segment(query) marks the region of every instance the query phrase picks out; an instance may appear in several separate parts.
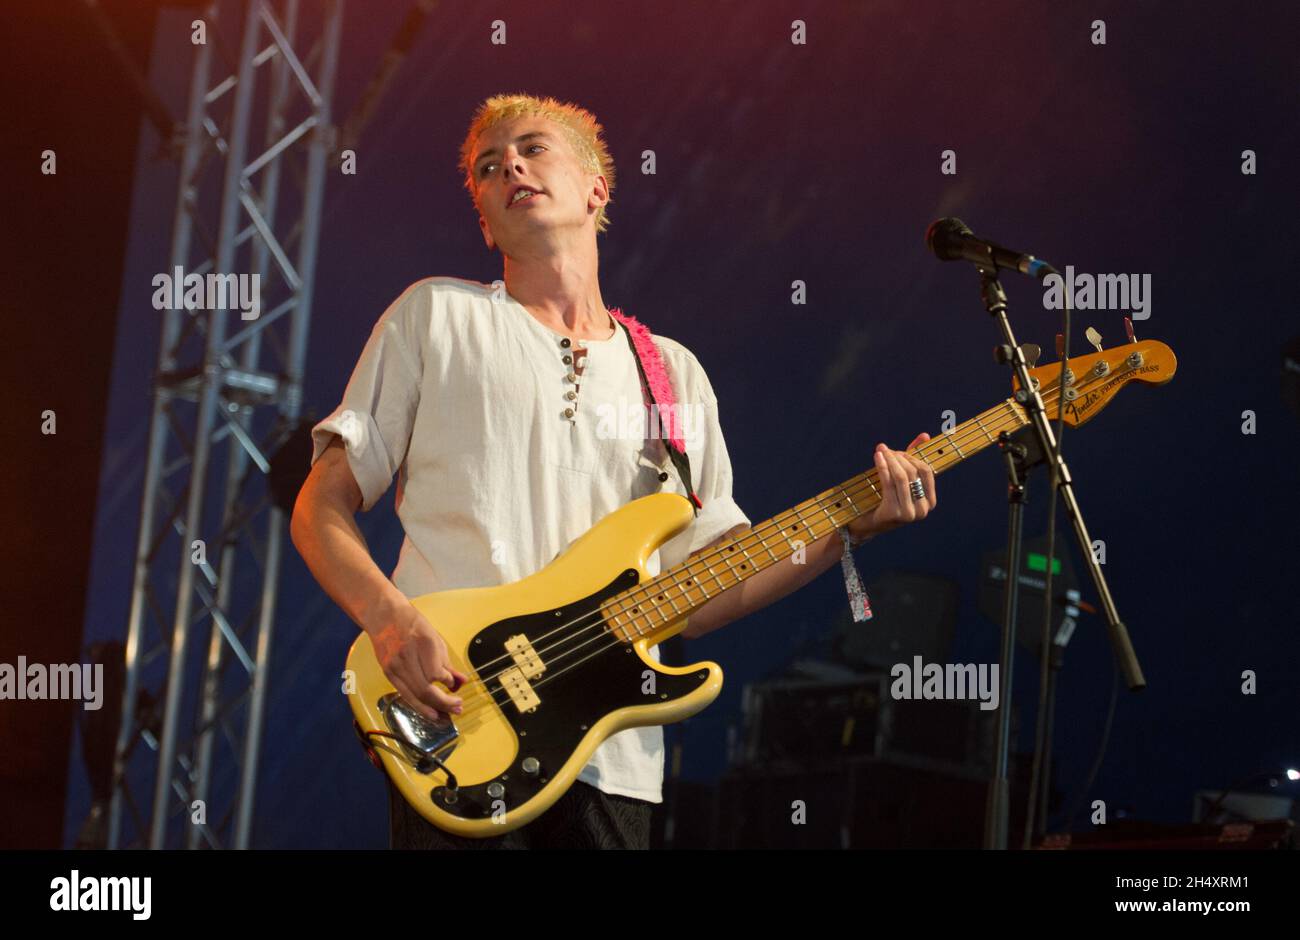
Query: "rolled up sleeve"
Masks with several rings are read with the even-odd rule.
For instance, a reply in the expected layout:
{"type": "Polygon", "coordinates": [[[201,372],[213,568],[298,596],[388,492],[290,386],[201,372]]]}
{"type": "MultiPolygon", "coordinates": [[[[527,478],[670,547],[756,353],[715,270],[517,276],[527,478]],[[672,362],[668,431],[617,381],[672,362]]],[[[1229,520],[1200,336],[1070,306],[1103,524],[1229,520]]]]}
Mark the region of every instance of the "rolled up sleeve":
{"type": "Polygon", "coordinates": [[[349,466],[363,496],[362,511],[369,511],[387,490],[406,457],[420,396],[422,358],[402,334],[409,333],[404,324],[417,300],[415,290],[409,290],[379,318],[361,354],[337,409],[313,427],[313,466],[336,434],[345,444],[349,466]]]}

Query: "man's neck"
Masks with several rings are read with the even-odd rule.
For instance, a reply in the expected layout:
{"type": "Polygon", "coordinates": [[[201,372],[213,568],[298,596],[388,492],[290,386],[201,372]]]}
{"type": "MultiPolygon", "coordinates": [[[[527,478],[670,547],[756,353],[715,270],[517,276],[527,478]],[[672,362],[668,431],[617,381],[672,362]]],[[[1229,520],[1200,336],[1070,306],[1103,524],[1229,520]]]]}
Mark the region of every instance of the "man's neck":
{"type": "Polygon", "coordinates": [[[506,290],[537,320],[554,331],[577,338],[592,339],[606,339],[612,335],[613,325],[600,291],[596,251],[594,244],[588,249],[579,247],[576,251],[531,257],[506,257],[504,271],[506,290]]]}

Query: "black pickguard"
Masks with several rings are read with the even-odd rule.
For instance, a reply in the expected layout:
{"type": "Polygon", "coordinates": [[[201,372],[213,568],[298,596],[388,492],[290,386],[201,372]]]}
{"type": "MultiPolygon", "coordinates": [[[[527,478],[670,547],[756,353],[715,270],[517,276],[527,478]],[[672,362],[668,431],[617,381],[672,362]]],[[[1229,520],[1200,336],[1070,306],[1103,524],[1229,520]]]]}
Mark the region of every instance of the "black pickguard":
{"type": "Polygon", "coordinates": [[[468,658],[479,676],[484,679],[519,738],[520,749],[510,766],[494,781],[460,787],[453,796],[444,785],[443,771],[432,770],[430,797],[441,810],[469,819],[487,818],[504,804],[506,812],[534,797],[570,757],[587,731],[606,715],[621,708],[678,699],[700,687],[708,677],[706,672],[677,675],[654,674],[654,695],[645,692],[647,667],[632,647],[610,631],[598,613],[601,602],[638,584],[638,570],[629,568],[601,591],[562,607],[500,621],[483,629],[470,644],[468,658]],[[533,709],[522,714],[492,677],[502,669],[507,638],[523,633],[547,662],[547,671],[532,681],[541,703],[533,709]],[[535,775],[525,774],[522,764],[529,757],[536,758],[541,766],[535,775]],[[492,783],[502,784],[505,793],[495,798],[487,792],[492,783]],[[562,626],[581,619],[581,630],[562,626]]]}

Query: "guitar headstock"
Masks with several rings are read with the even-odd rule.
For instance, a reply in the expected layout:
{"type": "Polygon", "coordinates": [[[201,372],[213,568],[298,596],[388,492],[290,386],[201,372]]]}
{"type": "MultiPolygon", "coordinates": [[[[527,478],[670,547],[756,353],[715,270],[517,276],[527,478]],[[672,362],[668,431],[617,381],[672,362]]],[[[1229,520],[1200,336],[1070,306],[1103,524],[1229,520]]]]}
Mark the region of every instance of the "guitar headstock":
{"type": "MultiPolygon", "coordinates": [[[[1071,358],[1067,362],[1068,369],[1064,413],[1065,424],[1076,426],[1085,423],[1106,407],[1118,390],[1131,382],[1159,385],[1168,382],[1176,372],[1177,360],[1171,349],[1161,341],[1145,340],[1071,358]]],[[[1037,381],[1050,419],[1056,420],[1061,366],[1059,361],[1038,366],[1029,370],[1031,378],[1037,381]]],[[[1020,387],[1018,379],[1013,379],[1013,384],[1018,393],[1020,387]]]]}

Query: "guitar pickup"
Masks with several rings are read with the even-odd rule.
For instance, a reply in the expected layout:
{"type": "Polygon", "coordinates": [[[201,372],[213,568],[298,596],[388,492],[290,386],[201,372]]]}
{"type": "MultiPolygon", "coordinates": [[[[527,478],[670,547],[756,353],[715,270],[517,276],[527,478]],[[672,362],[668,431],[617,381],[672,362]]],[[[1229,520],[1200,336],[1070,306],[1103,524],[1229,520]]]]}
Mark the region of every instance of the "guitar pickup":
{"type": "Polygon", "coordinates": [[[525,678],[532,679],[542,674],[545,670],[544,664],[526,636],[521,634],[509,637],[504,645],[525,678]]]}
{"type": "Polygon", "coordinates": [[[502,671],[499,676],[499,680],[510,699],[520,712],[525,712],[540,704],[540,699],[528,679],[519,668],[513,667],[502,671]]]}

